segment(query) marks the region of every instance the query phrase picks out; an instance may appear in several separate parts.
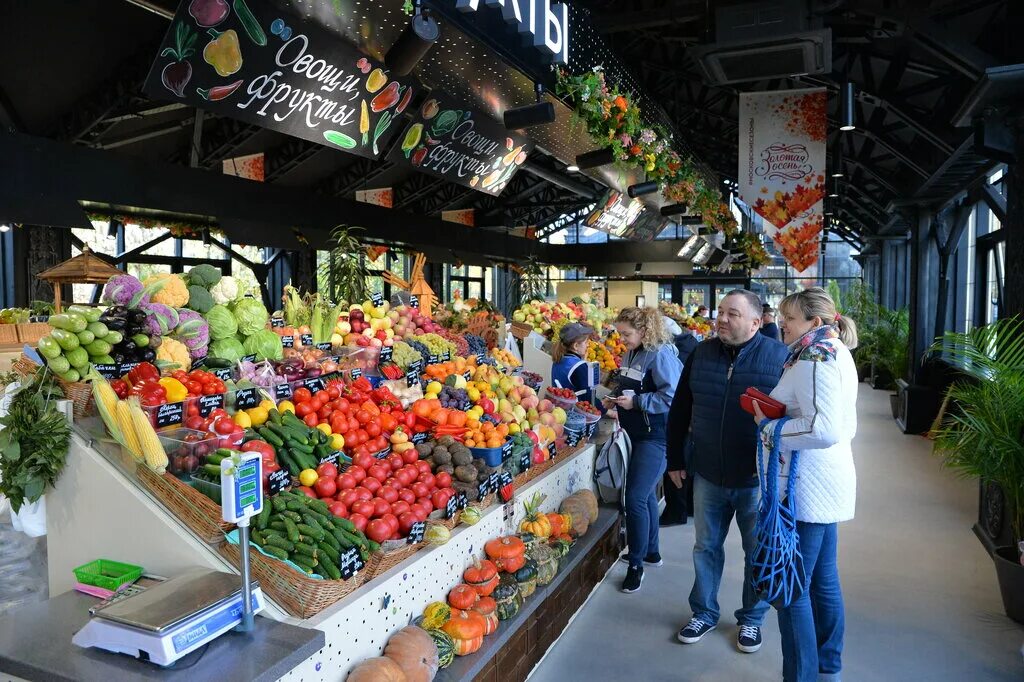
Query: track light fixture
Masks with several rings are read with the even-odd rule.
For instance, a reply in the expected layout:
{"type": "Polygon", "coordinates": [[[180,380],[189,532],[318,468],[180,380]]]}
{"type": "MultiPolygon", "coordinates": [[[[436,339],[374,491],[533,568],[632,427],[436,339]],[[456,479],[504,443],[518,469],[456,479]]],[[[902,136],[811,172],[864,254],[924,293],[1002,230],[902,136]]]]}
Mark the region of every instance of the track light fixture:
{"type": "Polygon", "coordinates": [[[420,0],[415,2],[415,13],[409,24],[385,55],[384,62],[393,74],[400,77],[408,75],[417,64],[427,53],[438,39],[440,31],[439,26],[434,18],[421,11],[420,0]]]}
{"type": "Polygon", "coordinates": [[[579,172],[580,168],[577,164],[571,164],[566,167],[566,171],[571,172],[579,172]]]}
{"type": "Polygon", "coordinates": [[[581,154],[576,157],[576,165],[580,170],[588,169],[610,164],[614,162],[614,151],[610,148],[604,148],[581,154]]]}
{"type": "Polygon", "coordinates": [[[121,223],[118,220],[111,218],[108,223],[107,234],[106,236],[108,240],[113,240],[117,238],[118,232],[119,227],[121,223]]]}
{"type": "Polygon", "coordinates": [[[851,131],[856,128],[854,111],[855,93],[854,84],[848,81],[843,84],[840,93],[840,102],[839,117],[840,125],[839,129],[843,131],[851,131]]]}
{"type": "Polygon", "coordinates": [[[627,193],[631,198],[635,198],[641,196],[655,192],[658,188],[658,183],[653,181],[647,181],[649,182],[640,183],[627,187],[627,193]]]}
{"type": "Polygon", "coordinates": [[[207,228],[202,231],[202,243],[206,246],[211,245],[211,236],[209,228],[207,228]]]}
{"type": "Polygon", "coordinates": [[[11,225],[7,223],[0,223],[0,233],[5,233],[10,231],[11,229],[11,225]]]}
{"type": "Polygon", "coordinates": [[[503,121],[506,129],[515,130],[551,123],[555,121],[555,111],[552,103],[548,101],[542,101],[544,89],[541,83],[535,83],[536,103],[524,106],[506,110],[503,115],[503,121]]]}
{"type": "Polygon", "coordinates": [[[685,214],[688,208],[688,204],[683,203],[669,205],[663,206],[660,210],[662,217],[672,217],[670,216],[685,214]]]}

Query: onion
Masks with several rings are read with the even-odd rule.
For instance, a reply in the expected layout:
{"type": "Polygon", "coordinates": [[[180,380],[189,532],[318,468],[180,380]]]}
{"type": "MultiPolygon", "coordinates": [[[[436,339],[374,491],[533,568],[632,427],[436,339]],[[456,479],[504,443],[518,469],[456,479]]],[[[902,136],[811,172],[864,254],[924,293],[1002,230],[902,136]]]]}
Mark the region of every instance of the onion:
{"type": "Polygon", "coordinates": [[[313,366],[315,367],[305,369],[305,378],[315,378],[321,376],[322,372],[319,366],[313,366]]]}

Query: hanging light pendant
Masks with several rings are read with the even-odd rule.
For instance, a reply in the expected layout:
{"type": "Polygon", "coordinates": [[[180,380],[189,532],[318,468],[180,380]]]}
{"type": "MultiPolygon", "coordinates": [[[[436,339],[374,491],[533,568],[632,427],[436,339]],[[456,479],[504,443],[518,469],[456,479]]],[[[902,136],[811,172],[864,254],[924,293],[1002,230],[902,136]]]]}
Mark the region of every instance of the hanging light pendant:
{"type": "Polygon", "coordinates": [[[851,131],[856,128],[854,107],[855,97],[855,91],[853,82],[846,81],[843,85],[840,92],[840,108],[839,112],[840,130],[845,131],[851,131]]]}

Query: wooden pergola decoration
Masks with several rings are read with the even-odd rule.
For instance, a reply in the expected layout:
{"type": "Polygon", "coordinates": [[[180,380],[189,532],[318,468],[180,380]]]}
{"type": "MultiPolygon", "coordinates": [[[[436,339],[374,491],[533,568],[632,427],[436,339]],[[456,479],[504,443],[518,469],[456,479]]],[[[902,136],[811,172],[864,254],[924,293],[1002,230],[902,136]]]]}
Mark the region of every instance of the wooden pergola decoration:
{"type": "Polygon", "coordinates": [[[407,290],[418,298],[419,308],[421,314],[427,317],[432,317],[432,307],[436,298],[434,292],[426,282],[423,273],[426,258],[423,253],[417,253],[414,258],[411,275],[408,281],[398,277],[390,272],[385,272],[383,276],[385,281],[397,288],[407,290]]]}
{"type": "Polygon", "coordinates": [[[38,274],[37,278],[51,283],[54,287],[54,306],[57,313],[62,312],[61,286],[67,284],[105,284],[112,276],[125,274],[98,256],[87,246],[83,246],[81,254],[54,266],[38,274]]]}

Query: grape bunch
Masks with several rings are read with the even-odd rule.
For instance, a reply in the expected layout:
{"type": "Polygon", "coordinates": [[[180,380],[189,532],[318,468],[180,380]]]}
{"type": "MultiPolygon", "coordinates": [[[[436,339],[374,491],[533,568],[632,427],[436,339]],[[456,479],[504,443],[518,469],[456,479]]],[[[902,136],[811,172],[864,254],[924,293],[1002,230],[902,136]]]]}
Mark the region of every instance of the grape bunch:
{"type": "Polygon", "coordinates": [[[479,336],[471,334],[466,334],[464,337],[468,347],[468,354],[470,355],[487,354],[487,346],[485,340],[479,336]]]}
{"type": "Polygon", "coordinates": [[[454,345],[456,351],[452,353],[452,357],[458,356],[466,358],[469,354],[469,344],[461,334],[457,334],[447,329],[441,329],[436,333],[441,337],[454,345]]]}
{"type": "Polygon", "coordinates": [[[408,343],[402,341],[398,341],[393,345],[392,358],[393,362],[403,369],[403,371],[408,370],[409,366],[417,360],[422,359],[420,352],[408,343]]]}
{"type": "Polygon", "coordinates": [[[469,398],[466,389],[444,386],[438,396],[442,407],[461,410],[464,411],[470,409],[472,403],[469,398]]]}
{"type": "Polygon", "coordinates": [[[428,350],[428,354],[432,354],[440,357],[447,351],[454,358],[457,354],[455,345],[437,334],[431,333],[418,336],[416,340],[423,344],[428,350]]]}
{"type": "MultiPolygon", "coordinates": [[[[431,353],[430,349],[423,343],[416,338],[410,338],[405,341],[414,351],[419,352],[422,363],[421,367],[424,368],[429,364],[429,360],[431,353]]],[[[414,363],[415,359],[412,360],[414,363]]]]}

